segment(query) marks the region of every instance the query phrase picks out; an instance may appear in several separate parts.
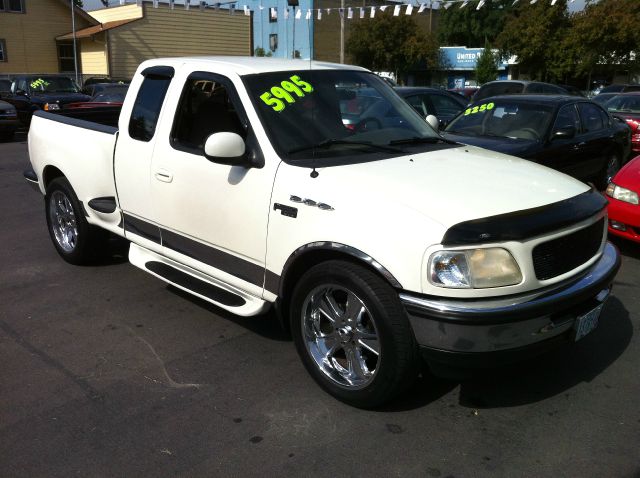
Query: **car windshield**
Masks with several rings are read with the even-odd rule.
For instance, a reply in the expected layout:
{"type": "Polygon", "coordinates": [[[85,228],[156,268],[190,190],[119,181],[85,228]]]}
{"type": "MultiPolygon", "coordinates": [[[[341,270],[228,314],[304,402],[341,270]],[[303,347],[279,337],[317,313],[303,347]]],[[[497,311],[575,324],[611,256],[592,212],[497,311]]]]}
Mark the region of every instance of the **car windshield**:
{"type": "Polygon", "coordinates": [[[640,113],[640,95],[619,95],[615,96],[609,100],[604,105],[607,110],[611,112],[619,112],[640,113]]]}
{"type": "Polygon", "coordinates": [[[44,76],[42,77],[33,77],[29,83],[30,88],[34,93],[43,92],[53,93],[56,92],[62,92],[75,93],[79,92],[79,88],[74,81],[66,77],[56,77],[44,76]]]}
{"type": "Polygon", "coordinates": [[[474,104],[465,109],[459,116],[452,121],[446,129],[447,133],[475,136],[497,136],[515,139],[538,140],[544,137],[552,119],[554,108],[536,103],[522,102],[515,100],[489,99],[474,104]]]}
{"type": "Polygon", "coordinates": [[[330,157],[362,155],[373,152],[390,154],[404,153],[403,149],[392,146],[400,141],[415,148],[430,148],[429,143],[443,140],[386,82],[375,75],[367,72],[343,70],[304,70],[299,72],[287,71],[251,75],[244,77],[245,84],[272,143],[282,157],[293,160],[317,157],[330,157]]]}

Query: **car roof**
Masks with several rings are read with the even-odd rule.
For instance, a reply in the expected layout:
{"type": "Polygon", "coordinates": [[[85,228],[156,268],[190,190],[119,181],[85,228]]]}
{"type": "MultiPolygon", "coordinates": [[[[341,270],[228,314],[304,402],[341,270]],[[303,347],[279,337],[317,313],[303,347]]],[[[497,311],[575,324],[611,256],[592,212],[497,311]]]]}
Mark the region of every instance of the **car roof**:
{"type": "Polygon", "coordinates": [[[515,95],[500,95],[484,98],[477,102],[487,102],[490,100],[504,100],[531,103],[559,104],[563,104],[575,102],[592,102],[586,98],[567,95],[543,95],[539,94],[533,95],[524,95],[519,94],[515,95]]]}
{"type": "Polygon", "coordinates": [[[628,96],[635,96],[640,95],[640,91],[632,91],[628,92],[618,92],[604,93],[601,95],[621,96],[619,95],[628,96]]]}
{"type": "Polygon", "coordinates": [[[424,87],[394,87],[394,90],[401,94],[424,93],[440,93],[449,96],[452,94],[446,90],[438,89],[440,88],[424,87]]]}
{"type": "Polygon", "coordinates": [[[185,64],[202,68],[210,68],[215,67],[221,70],[234,73],[240,76],[262,73],[285,71],[336,70],[347,70],[370,71],[364,68],[356,66],[325,62],[296,59],[287,59],[264,57],[213,56],[204,56],[200,57],[161,58],[144,61],[139,68],[144,68],[158,65],[178,67],[185,64]]]}

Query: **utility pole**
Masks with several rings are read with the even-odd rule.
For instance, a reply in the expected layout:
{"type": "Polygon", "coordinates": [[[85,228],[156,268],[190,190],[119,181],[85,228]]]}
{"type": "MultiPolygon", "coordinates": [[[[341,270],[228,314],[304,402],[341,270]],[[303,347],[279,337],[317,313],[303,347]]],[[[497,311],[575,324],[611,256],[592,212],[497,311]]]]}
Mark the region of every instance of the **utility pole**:
{"type": "Polygon", "coordinates": [[[74,0],[70,0],[71,5],[72,27],[73,44],[74,58],[75,80],[77,84],[79,84],[78,73],[77,50],[76,40],[75,19],[75,9],[74,0]]]}
{"type": "Polygon", "coordinates": [[[342,14],[340,16],[340,63],[344,65],[344,32],[345,22],[344,18],[345,12],[345,0],[341,0],[341,10],[342,14]]]}

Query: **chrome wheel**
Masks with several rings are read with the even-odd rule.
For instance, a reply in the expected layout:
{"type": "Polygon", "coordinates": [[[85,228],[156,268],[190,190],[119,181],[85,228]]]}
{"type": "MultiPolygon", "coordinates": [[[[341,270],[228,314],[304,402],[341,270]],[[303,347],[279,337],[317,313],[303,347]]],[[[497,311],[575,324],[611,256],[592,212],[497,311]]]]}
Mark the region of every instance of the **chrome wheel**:
{"type": "Polygon", "coordinates": [[[306,349],[320,371],[336,384],[347,389],[360,389],[370,384],[376,375],[381,360],[381,350],[379,338],[374,319],[363,301],[353,292],[341,286],[324,285],[314,289],[307,295],[302,307],[302,333],[306,349]]]}
{"type": "Polygon", "coordinates": [[[56,241],[61,248],[66,252],[71,252],[77,247],[78,232],[75,214],[70,200],[61,190],[55,190],[51,195],[49,203],[49,214],[50,224],[56,241]]]}

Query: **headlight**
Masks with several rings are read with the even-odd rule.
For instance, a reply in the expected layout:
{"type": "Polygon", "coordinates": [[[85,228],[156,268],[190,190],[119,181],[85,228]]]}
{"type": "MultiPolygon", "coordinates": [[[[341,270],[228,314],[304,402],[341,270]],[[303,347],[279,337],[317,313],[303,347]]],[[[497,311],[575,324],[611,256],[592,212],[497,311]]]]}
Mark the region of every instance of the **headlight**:
{"type": "Polygon", "coordinates": [[[609,196],[615,199],[637,205],[639,204],[639,200],[638,193],[625,188],[620,187],[612,182],[607,186],[606,193],[609,196]]]}
{"type": "Polygon", "coordinates": [[[522,275],[516,261],[507,250],[500,248],[487,248],[483,249],[448,251],[438,251],[431,255],[428,268],[430,282],[438,287],[457,288],[485,288],[506,286],[521,283],[522,275]]]}
{"type": "Polygon", "coordinates": [[[44,110],[46,111],[50,111],[59,110],[60,108],[59,104],[55,103],[46,103],[44,106],[44,110]]]}

